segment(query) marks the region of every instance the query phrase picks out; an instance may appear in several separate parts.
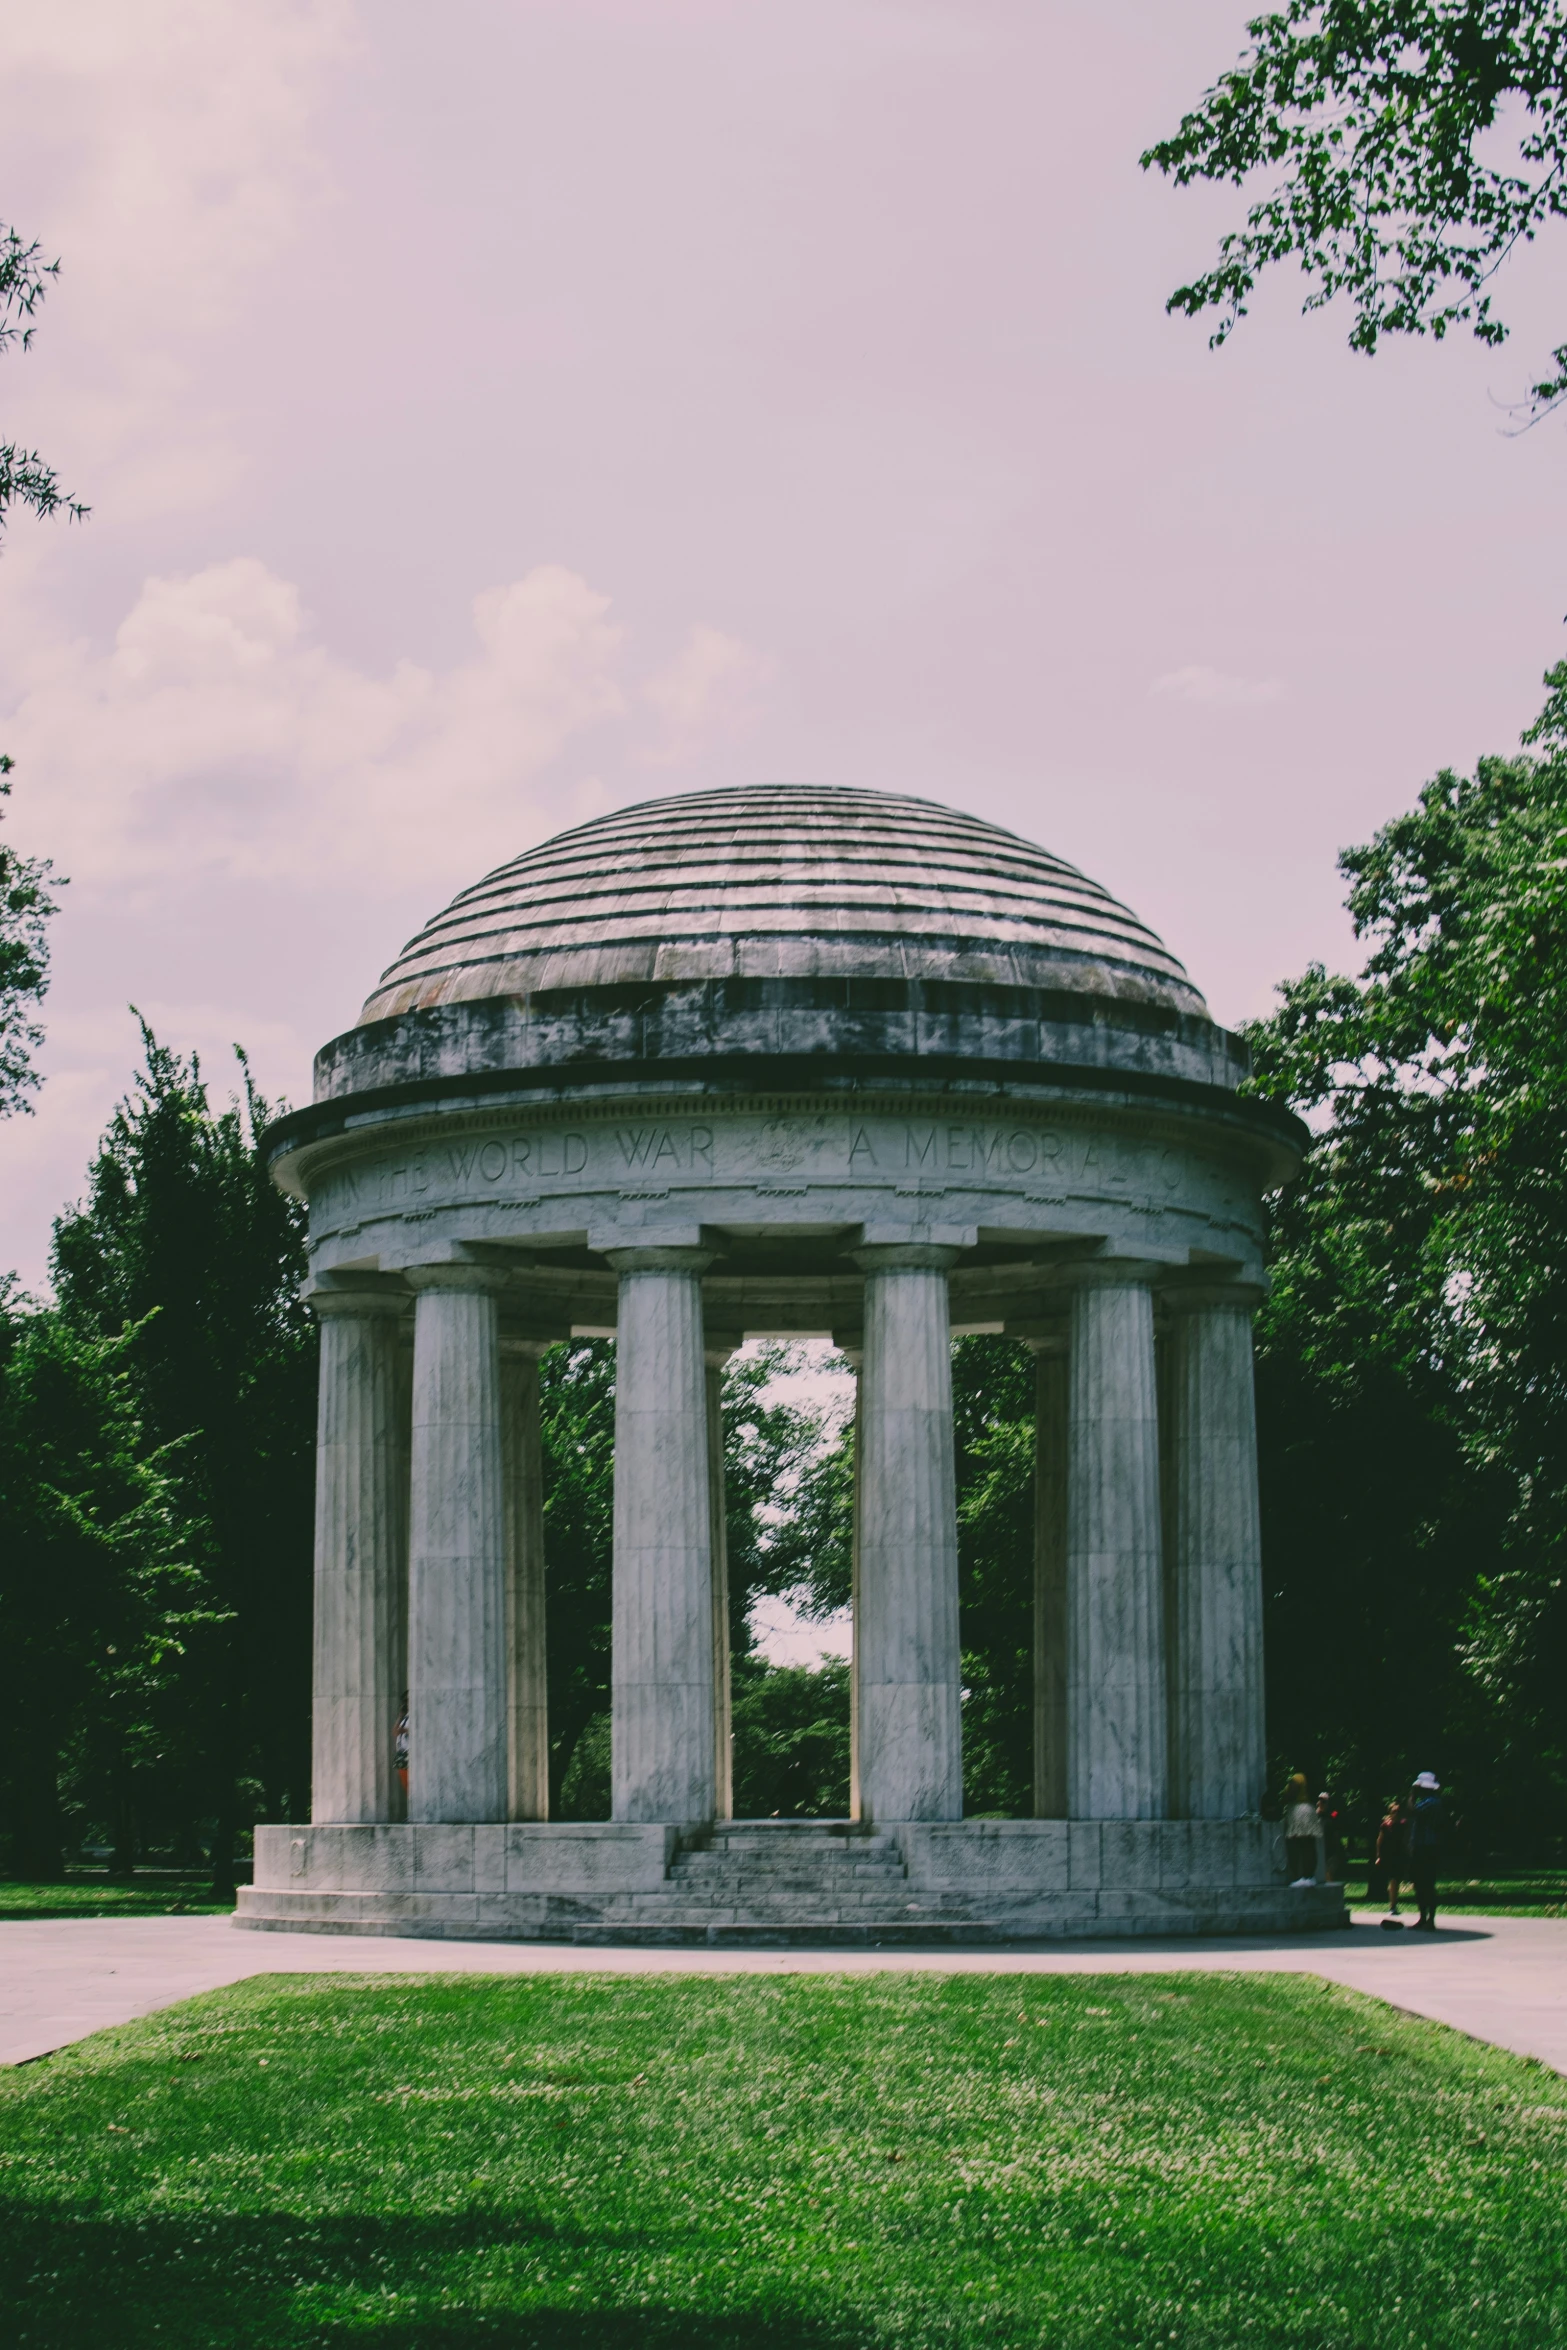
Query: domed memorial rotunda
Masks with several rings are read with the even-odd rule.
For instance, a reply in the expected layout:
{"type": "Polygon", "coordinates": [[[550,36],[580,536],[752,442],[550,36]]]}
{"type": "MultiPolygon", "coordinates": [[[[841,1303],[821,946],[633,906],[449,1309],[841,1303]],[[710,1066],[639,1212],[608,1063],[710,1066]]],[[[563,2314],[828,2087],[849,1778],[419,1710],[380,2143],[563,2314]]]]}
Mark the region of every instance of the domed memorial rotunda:
{"type": "Polygon", "coordinates": [[[321,1931],[613,1939],[897,1941],[1326,1926],[1343,1916],[1338,1887],[1287,1887],[1276,1832],[1259,1818],[1264,1762],[1251,1316],[1263,1284],[1261,1197],[1295,1172],[1304,1136],[1291,1117],[1238,1093],[1246,1059],[1159,939],[1094,881],[1013,833],[922,800],[867,790],[777,786],[669,797],[589,823],[517,858],[461,894],[392,963],[353,1028],[318,1055],[314,1099],[265,1138],[276,1180],[310,1205],[311,1303],[321,1319],[312,1823],[261,1827],[240,1923],[321,1931]],[[848,1822],[731,1822],[720,1367],[746,1336],[830,1334],[857,1368],[852,1817],[848,1822]],[[978,1329],[1016,1336],[1037,1360],[1037,1471],[1033,1562],[1035,1817],[965,1820],[950,1335],[978,1329]],[[615,1335],[611,1819],[549,1820],[538,1358],[574,1332],[615,1335]],[[407,1690],[406,1793],[395,1742],[407,1690]]]}

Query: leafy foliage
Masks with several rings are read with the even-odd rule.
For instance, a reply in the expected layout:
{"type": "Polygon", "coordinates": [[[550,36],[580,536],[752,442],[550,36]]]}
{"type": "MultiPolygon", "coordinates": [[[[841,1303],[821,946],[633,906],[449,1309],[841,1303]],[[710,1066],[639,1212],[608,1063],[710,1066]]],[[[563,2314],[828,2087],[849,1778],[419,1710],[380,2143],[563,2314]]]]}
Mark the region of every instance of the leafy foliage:
{"type": "Polygon", "coordinates": [[[305,1268],[303,1207],[278,1193],[257,1156],[255,1138],[274,1110],[255,1092],[242,1056],[243,1097],[215,1110],[199,1065],[162,1046],[143,1022],[144,1065],[131,1095],[116,1111],[91,1171],[87,1202],[56,1221],[52,1268],[62,1314],[75,1330],[105,1338],[125,1336],[126,1357],[146,1426],[168,1455],[190,1555],[221,1614],[203,1643],[194,1694],[194,1781],[184,1801],[212,1821],[216,1879],[225,1882],[234,1834],[262,1805],[267,1818],[299,1817],[308,1795],[316,1336],[297,1293],[305,1268]]]}
{"type": "Polygon", "coordinates": [[[119,1827],[132,1773],[161,1759],[157,1749],[173,1732],[180,1668],[191,1634],[212,1621],[198,1576],[184,1555],[170,1456],[150,1448],[142,1427],[130,1359],[137,1332],[107,1338],[82,1332],[57,1310],[35,1307],[8,1285],[0,1292],[0,1648],[7,1660],[9,1732],[0,1764],[8,1799],[13,1865],[24,1874],[51,1881],[62,1875],[61,1778],[68,1765],[78,1796],[119,1827]]]}
{"type": "MultiPolygon", "coordinates": [[[[1259,170],[1277,175],[1248,209],[1245,226],[1222,237],[1215,266],[1173,292],[1166,307],[1190,315],[1218,312],[1212,344],[1223,344],[1244,314],[1259,276],[1269,265],[1294,257],[1312,285],[1304,307],[1314,311],[1343,293],[1353,307],[1350,348],[1371,354],[1387,334],[1442,337],[1459,325],[1493,346],[1509,331],[1495,310],[1491,281],[1507,257],[1567,210],[1567,125],[1562,88],[1567,62],[1567,10],[1560,0],[1293,0],[1247,24],[1252,45],[1169,137],[1140,158],[1181,185],[1210,180],[1240,186],[1259,170]],[[1495,131],[1510,141],[1510,159],[1492,160],[1495,131]]],[[[1567,394],[1567,343],[1528,395],[1535,418],[1567,394]]]]}
{"type": "Polygon", "coordinates": [[[1472,779],[1442,772],[1412,810],[1342,857],[1353,920],[1371,950],[1358,978],[1331,977],[1318,965],[1282,990],[1281,1010],[1252,1032],[1259,1089],[1291,1103],[1322,1129],[1301,1184],[1275,1208],[1274,1291],[1260,1326],[1260,1406],[1272,1625],[1270,1690],[1276,1731],[1297,1744],[1317,1725],[1316,1754],[1357,1774],[1372,1799],[1439,1739],[1464,1754],[1478,1810],[1489,1809],[1503,1836],[1558,1810],[1567,1764],[1559,1691],[1567,1655],[1563,1567],[1567,1536],[1567,1112],[1567,742],[1561,729],[1567,665],[1550,673],[1552,700],[1530,737],[1537,755],[1481,761],[1472,779]]]}
{"type": "MultiPolygon", "coordinates": [[[[39,1082],[30,1060],[43,1038],[33,1014],[47,988],[48,958],[46,922],[57,909],[52,890],[62,884],[47,859],[29,859],[0,842],[0,1116],[31,1107],[26,1098],[39,1082]]],[[[25,350],[31,342],[35,314],[61,263],[43,263],[38,242],[25,242],[15,228],[0,224],[0,353],[13,344],[25,350]]],[[[61,493],[55,474],[34,451],[0,441],[0,536],[14,504],[45,518],[62,508],[74,519],[84,518],[89,509],[61,493]]],[[[0,796],[9,795],[13,760],[0,753],[0,796]]]]}
{"type": "MultiPolygon", "coordinates": [[[[46,923],[57,908],[52,892],[60,883],[49,860],[26,857],[0,840],[0,1115],[31,1108],[26,1096],[40,1083],[31,1061],[44,1033],[33,1015],[47,990],[49,961],[46,923]]],[[[10,794],[11,758],[0,753],[0,799],[10,794]]]]}
{"type": "Polygon", "coordinates": [[[953,1344],[953,1376],[960,1568],[960,1634],[964,1685],[963,1756],[965,1812],[1024,1817],[1032,1815],[1033,1546],[1035,1407],[1033,1359],[1023,1345],[996,1336],[969,1336],[953,1344]]]}
{"type": "MultiPolygon", "coordinates": [[[[37,311],[61,267],[60,261],[44,262],[39,242],[24,240],[16,227],[0,224],[0,352],[13,345],[25,351],[31,344],[37,311]]],[[[61,491],[55,471],[43,462],[38,453],[7,441],[0,443],[0,533],[14,504],[24,507],[43,519],[63,509],[72,519],[83,519],[90,509],[61,491]]]]}

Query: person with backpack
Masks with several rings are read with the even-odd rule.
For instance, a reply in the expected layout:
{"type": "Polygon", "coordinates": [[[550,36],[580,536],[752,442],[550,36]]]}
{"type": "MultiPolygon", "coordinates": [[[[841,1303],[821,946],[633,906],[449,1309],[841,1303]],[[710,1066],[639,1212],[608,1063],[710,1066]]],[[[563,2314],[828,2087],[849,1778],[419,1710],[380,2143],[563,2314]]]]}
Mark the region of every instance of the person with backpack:
{"type": "Polygon", "coordinates": [[[1434,1774],[1423,1770],[1414,1781],[1409,1832],[1409,1871],[1419,1910],[1417,1928],[1436,1931],[1436,1884],[1445,1820],[1439,1784],[1434,1774]]]}

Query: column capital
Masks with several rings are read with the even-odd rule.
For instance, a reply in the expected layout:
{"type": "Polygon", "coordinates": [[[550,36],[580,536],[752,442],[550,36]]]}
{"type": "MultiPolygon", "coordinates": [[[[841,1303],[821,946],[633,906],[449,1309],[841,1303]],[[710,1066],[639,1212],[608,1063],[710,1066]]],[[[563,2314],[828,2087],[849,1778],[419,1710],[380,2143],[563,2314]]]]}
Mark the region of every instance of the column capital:
{"type": "Polygon", "coordinates": [[[382,1287],[334,1287],[315,1280],[303,1285],[299,1293],[302,1302],[320,1318],[400,1318],[407,1314],[413,1300],[405,1290],[382,1287]]]}
{"type": "Polygon", "coordinates": [[[1170,1261],[1129,1255],[1124,1257],[1089,1259],[1062,1267],[1054,1276],[1053,1285],[1064,1292],[1083,1289],[1149,1289],[1169,1279],[1172,1269],[1170,1261]]]}
{"type": "Polygon", "coordinates": [[[1210,1281],[1166,1288],[1160,1294],[1160,1304],[1166,1313],[1175,1314],[1228,1309],[1253,1315],[1264,1301],[1267,1291],[1262,1284],[1241,1281],[1225,1282],[1210,1281]]]}
{"type": "Polygon", "coordinates": [[[849,1252],[852,1260],[861,1271],[867,1273],[903,1270],[948,1271],[963,1253],[960,1246],[911,1239],[907,1241],[867,1243],[849,1252]]]}
{"type": "Polygon", "coordinates": [[[502,1267],[458,1261],[407,1267],[402,1278],[417,1292],[440,1291],[499,1296],[509,1287],[509,1276],[502,1267]]]}
{"type": "Polygon", "coordinates": [[[721,1370],[743,1343],[743,1334],[704,1329],[703,1352],[707,1367],[721,1370]]]}
{"type": "Polygon", "coordinates": [[[617,1274],[648,1272],[669,1272],[698,1277],[715,1262],[719,1252],[710,1248],[684,1245],[612,1247],[604,1251],[606,1261],[617,1274]]]}

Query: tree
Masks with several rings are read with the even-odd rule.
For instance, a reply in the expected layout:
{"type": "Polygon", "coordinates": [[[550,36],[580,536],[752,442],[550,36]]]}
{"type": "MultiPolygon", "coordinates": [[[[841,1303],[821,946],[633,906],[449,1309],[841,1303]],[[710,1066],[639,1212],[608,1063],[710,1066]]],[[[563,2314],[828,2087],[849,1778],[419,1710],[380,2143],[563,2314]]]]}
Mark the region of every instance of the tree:
{"type": "MultiPolygon", "coordinates": [[[[51,890],[61,885],[48,860],[27,858],[0,842],[0,1115],[31,1107],[25,1096],[39,1084],[30,1062],[43,1036],[32,1014],[46,992],[48,967],[46,921],[57,909],[51,890]]],[[[60,266],[59,260],[43,263],[38,242],[24,242],[17,229],[0,224],[0,351],[14,344],[25,351],[32,339],[35,314],[60,266]]],[[[33,451],[0,441],[0,537],[14,504],[45,518],[63,509],[72,519],[83,519],[89,509],[61,492],[55,472],[33,451]]],[[[13,760],[0,753],[0,795],[9,795],[13,760]]]]}
{"type": "Polygon", "coordinates": [[[81,1333],[59,1311],[33,1306],[7,1285],[0,1292],[0,1647],[7,1660],[9,1730],[0,1771],[7,1785],[12,1864],[22,1876],[52,1881],[62,1874],[62,1785],[69,1778],[75,1802],[116,1827],[116,1860],[128,1866],[124,1819],[126,1793],[136,1768],[155,1761],[172,1728],[187,1644],[211,1618],[197,1575],[185,1556],[169,1455],[151,1448],[141,1425],[129,1359],[138,1332],[102,1337],[81,1333]]]}
{"type": "Polygon", "coordinates": [[[1023,1817],[1032,1815],[1033,1557],[1035,1417],[1034,1366],[1029,1352],[1015,1340],[983,1335],[959,1339],[953,1346],[954,1421],[960,1567],[960,1639],[962,1651],[964,1811],[1023,1817]]]}
{"type": "Polygon", "coordinates": [[[304,1208],[278,1192],[257,1155],[256,1136],[275,1112],[255,1091],[241,1053],[242,1098],[215,1111],[196,1056],[184,1061],[142,1025],[144,1064],[130,1097],[118,1107],[91,1171],[87,1202],[56,1221],[52,1266],[61,1312],[74,1329],[107,1338],[123,1334],[142,1415],[155,1441],[166,1446],[192,1557],[220,1613],[204,1638],[192,1807],[211,1823],[215,1893],[229,1890],[234,1836],[253,1817],[299,1817],[308,1792],[316,1332],[297,1294],[305,1269],[304,1208]]]}
{"type": "MultiPolygon", "coordinates": [[[[24,857],[8,844],[0,840],[0,1116],[32,1108],[27,1096],[40,1084],[31,1060],[42,1040],[42,1030],[33,1014],[47,990],[49,961],[46,922],[58,908],[52,892],[59,883],[49,860],[24,857]]],[[[9,795],[13,760],[0,753],[0,800],[9,795]]]]}
{"type": "MultiPolygon", "coordinates": [[[[1288,0],[1288,5],[1249,21],[1250,46],[1167,138],[1140,158],[1182,186],[1208,180],[1240,186],[1261,170],[1276,176],[1248,208],[1244,227],[1222,237],[1215,267],[1170,294],[1169,311],[1219,314],[1211,347],[1229,339],[1264,269],[1293,256],[1311,284],[1303,308],[1315,311],[1343,293],[1353,309],[1349,347],[1370,354],[1388,334],[1442,338],[1459,325],[1494,347],[1509,333],[1494,306],[1492,280],[1509,256],[1567,210],[1567,9],[1562,0],[1288,0]]],[[[1531,422],[1567,395],[1567,347],[1562,343],[1523,404],[1531,422]]]]}
{"type": "Polygon", "coordinates": [[[1410,1766],[1414,1739],[1462,1751],[1477,1810],[1540,1834],[1567,1785],[1567,1747],[1560,1696],[1567,1645],[1567,877],[1567,664],[1521,758],[1482,760],[1472,778],[1440,773],[1412,810],[1342,857],[1351,916],[1371,951],[1355,979],[1312,968],[1281,991],[1281,1010],[1252,1031],[1258,1089],[1289,1102],[1321,1129],[1301,1183],[1274,1211],[1274,1291],[1261,1319],[1259,1388],[1276,1727],[1363,1772],[1368,1797],[1410,1766]]]}
{"type": "MultiPolygon", "coordinates": [[[[0,224],[0,351],[13,345],[24,351],[31,346],[37,311],[61,269],[60,259],[45,263],[38,241],[25,241],[16,227],[0,224]]],[[[61,490],[55,471],[37,453],[6,440],[0,443],[0,533],[4,530],[12,505],[24,507],[43,519],[63,510],[71,519],[84,519],[90,509],[61,490]]]]}
{"type": "MultiPolygon", "coordinates": [[[[31,1062],[43,1036],[33,1014],[49,984],[49,944],[44,925],[56,909],[51,889],[61,885],[48,858],[24,858],[0,840],[0,1116],[32,1106],[25,1098],[39,1083],[31,1062]]],[[[44,261],[40,244],[22,242],[19,232],[0,223],[0,351],[15,342],[24,351],[33,340],[33,318],[59,269],[59,261],[44,261]]],[[[88,514],[84,504],[64,494],[53,470],[34,449],[19,449],[14,442],[0,442],[0,537],[14,504],[44,518],[61,510],[78,522],[88,514]]],[[[0,753],[0,794],[9,794],[13,760],[0,753]]]]}

